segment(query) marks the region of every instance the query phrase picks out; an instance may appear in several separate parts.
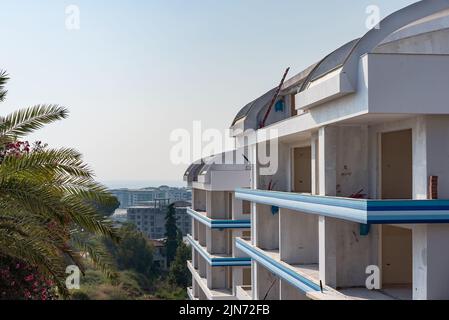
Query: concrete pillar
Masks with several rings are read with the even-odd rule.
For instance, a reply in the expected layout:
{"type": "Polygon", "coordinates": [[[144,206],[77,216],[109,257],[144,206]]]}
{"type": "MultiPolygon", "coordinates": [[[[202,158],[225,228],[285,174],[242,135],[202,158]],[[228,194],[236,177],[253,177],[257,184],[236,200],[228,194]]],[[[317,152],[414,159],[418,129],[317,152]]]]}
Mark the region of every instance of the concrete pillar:
{"type": "Polygon", "coordinates": [[[280,228],[282,231],[280,234],[280,254],[281,260],[289,264],[318,264],[318,241],[318,216],[306,214],[286,209],[280,209],[280,228]]]}
{"type": "MultiPolygon", "coordinates": [[[[319,188],[319,195],[324,196],[336,196],[336,191],[337,179],[336,175],[337,169],[337,150],[338,128],[334,127],[321,127],[318,133],[318,166],[319,188]]],[[[319,217],[319,260],[320,278],[327,286],[335,287],[337,283],[336,249],[336,229],[335,220],[324,217],[319,217]]]]}
{"type": "MultiPolygon", "coordinates": [[[[257,149],[257,144],[252,144],[254,145],[249,146],[249,152],[250,160],[252,165],[251,180],[251,189],[255,189],[254,190],[258,189],[258,172],[257,149]]],[[[252,201],[251,206],[252,215],[251,213],[252,236],[252,243],[254,246],[257,242],[257,235],[255,231],[256,230],[257,216],[257,204],[253,202],[252,201]]]]}
{"type": "Polygon", "coordinates": [[[241,286],[243,283],[243,267],[235,266],[233,267],[232,268],[232,281],[233,281],[232,285],[232,289],[233,295],[236,295],[236,288],[237,286],[241,286]]]}
{"type": "Polygon", "coordinates": [[[258,288],[257,273],[258,263],[253,260],[252,259],[251,265],[251,269],[252,287],[252,300],[258,300],[258,288]]]}
{"type": "Polygon", "coordinates": [[[337,284],[337,248],[336,225],[335,220],[321,216],[319,218],[319,273],[320,279],[324,284],[335,288],[337,284]]]}
{"type": "Polygon", "coordinates": [[[193,239],[198,241],[199,237],[199,222],[197,220],[193,219],[192,222],[193,222],[192,225],[192,235],[193,239]]]}
{"type": "Polygon", "coordinates": [[[311,139],[311,154],[312,162],[311,167],[312,175],[311,179],[312,189],[312,194],[314,195],[318,195],[320,191],[319,186],[319,138],[318,131],[317,133],[313,133],[311,139]]]}
{"type": "Polygon", "coordinates": [[[415,225],[413,229],[413,300],[449,300],[449,256],[446,252],[449,241],[449,225],[415,225]]]}
{"type": "Polygon", "coordinates": [[[194,279],[192,279],[192,291],[195,298],[198,298],[199,297],[199,293],[200,289],[198,284],[196,280],[194,279]]]}
{"type": "Polygon", "coordinates": [[[207,274],[207,263],[205,259],[200,255],[198,255],[198,271],[199,275],[203,278],[206,278],[207,274]]]}
{"type": "MultiPolygon", "coordinates": [[[[422,199],[427,199],[428,177],[429,176],[427,164],[427,158],[428,156],[432,157],[432,155],[428,155],[427,150],[427,133],[428,129],[425,116],[420,116],[416,118],[416,122],[415,126],[412,131],[413,157],[413,199],[424,200],[422,199]]],[[[442,138],[438,138],[439,141],[442,138]]]]}
{"type": "Polygon", "coordinates": [[[257,237],[256,246],[264,250],[275,250],[279,249],[279,213],[272,214],[271,206],[257,204],[257,216],[256,227],[257,237]]]}
{"type": "Polygon", "coordinates": [[[198,269],[199,267],[199,253],[195,250],[197,249],[192,248],[192,263],[194,267],[194,268],[198,269]]]}
{"type": "Polygon", "coordinates": [[[318,145],[319,149],[318,154],[319,170],[319,194],[325,196],[336,196],[336,191],[337,179],[336,175],[337,169],[337,151],[338,127],[323,127],[319,129],[318,145]]]}
{"type": "Polygon", "coordinates": [[[438,185],[439,198],[444,199],[449,199],[449,175],[447,167],[449,156],[449,116],[426,116],[426,157],[427,171],[425,176],[423,175],[419,182],[422,187],[422,189],[427,191],[428,179],[429,176],[439,176],[439,187],[438,185]]]}
{"type": "Polygon", "coordinates": [[[206,247],[207,243],[206,228],[207,227],[203,224],[199,223],[198,226],[198,242],[199,242],[201,246],[206,247]]]}

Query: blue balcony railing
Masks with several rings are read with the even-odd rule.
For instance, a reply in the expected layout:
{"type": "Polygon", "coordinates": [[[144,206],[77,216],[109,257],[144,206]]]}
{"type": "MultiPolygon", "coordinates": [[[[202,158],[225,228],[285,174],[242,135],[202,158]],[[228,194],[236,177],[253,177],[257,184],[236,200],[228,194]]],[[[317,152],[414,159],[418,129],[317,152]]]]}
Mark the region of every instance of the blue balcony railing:
{"type": "Polygon", "coordinates": [[[212,229],[247,229],[251,228],[251,224],[250,220],[218,220],[212,219],[206,216],[205,213],[198,212],[194,210],[189,208],[187,212],[192,218],[212,229]]]}
{"type": "Polygon", "coordinates": [[[246,257],[242,258],[232,257],[218,257],[210,254],[208,251],[189,235],[188,234],[187,238],[189,242],[195,249],[207,262],[207,263],[213,267],[226,266],[251,266],[251,259],[246,257]]]}
{"type": "Polygon", "coordinates": [[[346,220],[363,224],[400,224],[423,223],[427,224],[436,223],[449,223],[449,200],[371,200],[316,196],[293,193],[268,191],[245,189],[236,189],[236,198],[252,202],[295,211],[346,220]]]}

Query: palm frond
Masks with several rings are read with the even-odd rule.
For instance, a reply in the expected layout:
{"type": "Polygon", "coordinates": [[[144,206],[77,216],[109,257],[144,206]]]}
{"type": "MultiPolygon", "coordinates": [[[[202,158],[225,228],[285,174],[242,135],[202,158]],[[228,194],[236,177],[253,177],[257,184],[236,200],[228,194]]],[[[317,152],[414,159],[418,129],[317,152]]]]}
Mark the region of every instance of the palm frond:
{"type": "Polygon", "coordinates": [[[19,110],[3,118],[0,124],[0,142],[5,143],[13,141],[41,128],[45,125],[68,117],[68,109],[54,105],[38,105],[33,107],[19,110]]]}
{"type": "Polygon", "coordinates": [[[0,102],[3,102],[5,99],[7,94],[7,90],[5,88],[5,84],[8,82],[9,78],[8,74],[4,70],[0,70],[0,102]]]}

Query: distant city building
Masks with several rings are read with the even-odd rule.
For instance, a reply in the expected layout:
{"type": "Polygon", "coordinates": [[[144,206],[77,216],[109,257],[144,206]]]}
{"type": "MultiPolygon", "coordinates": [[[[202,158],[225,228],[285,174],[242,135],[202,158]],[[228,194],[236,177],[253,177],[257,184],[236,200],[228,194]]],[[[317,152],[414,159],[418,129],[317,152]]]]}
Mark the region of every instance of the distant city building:
{"type": "Polygon", "coordinates": [[[158,240],[151,240],[154,249],[153,256],[153,260],[154,264],[160,268],[162,270],[166,270],[167,268],[167,262],[165,252],[165,245],[164,241],[158,240]]]}
{"type": "Polygon", "coordinates": [[[166,186],[161,186],[157,188],[152,187],[140,189],[114,189],[109,191],[116,197],[120,203],[120,209],[126,209],[132,207],[138,206],[145,205],[150,202],[162,199],[168,199],[170,203],[180,201],[191,201],[191,190],[188,188],[178,188],[166,186]]]}
{"type": "MultiPolygon", "coordinates": [[[[145,205],[131,207],[127,209],[127,221],[128,221],[136,225],[137,229],[146,235],[151,239],[161,239],[165,237],[166,230],[165,227],[165,219],[168,205],[171,203],[167,198],[163,200],[156,200],[152,202],[146,202],[145,205]]],[[[188,234],[191,229],[191,219],[187,212],[187,208],[191,206],[190,202],[182,201],[174,202],[176,210],[177,226],[181,231],[184,236],[188,234]]]]}

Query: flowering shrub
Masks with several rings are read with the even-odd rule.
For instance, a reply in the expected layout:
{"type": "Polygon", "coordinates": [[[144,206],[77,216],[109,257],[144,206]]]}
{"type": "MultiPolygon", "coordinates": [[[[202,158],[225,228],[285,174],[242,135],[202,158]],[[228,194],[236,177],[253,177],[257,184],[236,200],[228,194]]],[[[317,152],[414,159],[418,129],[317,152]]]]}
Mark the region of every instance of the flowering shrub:
{"type": "Polygon", "coordinates": [[[0,258],[0,300],[53,300],[57,299],[56,291],[52,280],[46,279],[34,268],[29,266],[25,263],[8,258],[0,258]]]}
{"type": "MultiPolygon", "coordinates": [[[[10,258],[0,258],[0,300],[51,300],[56,298],[53,280],[46,279],[34,268],[20,261],[15,261],[10,258]]],[[[28,141],[18,141],[16,142],[7,144],[0,152],[0,160],[4,160],[4,157],[13,155],[19,157],[24,154],[41,150],[47,146],[38,141],[31,145],[28,141]]],[[[51,228],[51,221],[48,227],[51,228]]]]}
{"type": "Polygon", "coordinates": [[[2,160],[7,156],[13,155],[19,157],[24,154],[27,154],[31,152],[37,152],[42,150],[46,148],[48,146],[40,141],[37,141],[32,144],[31,144],[27,141],[15,141],[17,142],[10,143],[5,146],[1,151],[0,149],[0,160],[2,160]]]}

